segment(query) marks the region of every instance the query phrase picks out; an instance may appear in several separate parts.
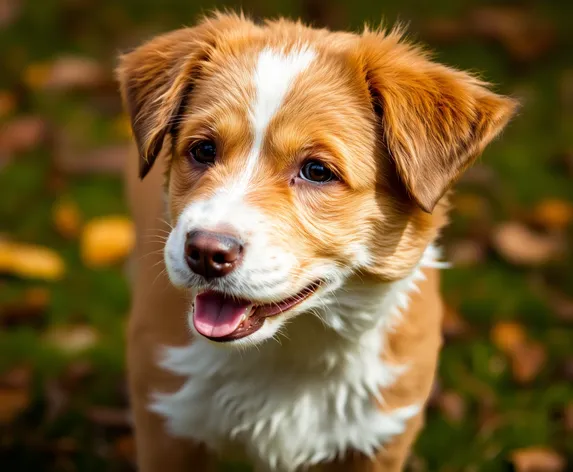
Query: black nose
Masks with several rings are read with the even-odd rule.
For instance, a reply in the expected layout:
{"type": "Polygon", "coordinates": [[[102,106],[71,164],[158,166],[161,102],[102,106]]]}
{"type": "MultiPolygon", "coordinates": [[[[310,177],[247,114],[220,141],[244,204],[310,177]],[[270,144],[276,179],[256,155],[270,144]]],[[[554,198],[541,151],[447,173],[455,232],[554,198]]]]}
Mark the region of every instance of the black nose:
{"type": "Polygon", "coordinates": [[[225,276],[234,270],[238,265],[241,259],[243,251],[243,247],[238,239],[230,235],[206,231],[193,231],[188,233],[185,245],[185,253],[186,261],[190,269],[195,273],[209,279],[225,276]]]}

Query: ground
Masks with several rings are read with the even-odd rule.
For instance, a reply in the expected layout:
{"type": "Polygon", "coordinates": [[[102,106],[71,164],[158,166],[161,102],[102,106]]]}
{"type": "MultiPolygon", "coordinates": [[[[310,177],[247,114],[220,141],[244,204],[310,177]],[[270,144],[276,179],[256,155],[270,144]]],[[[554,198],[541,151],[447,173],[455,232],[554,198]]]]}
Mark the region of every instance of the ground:
{"type": "MultiPolygon", "coordinates": [[[[0,81],[0,464],[4,470],[73,471],[121,471],[133,469],[133,440],[129,424],[124,374],[124,330],[129,304],[126,257],[131,245],[132,231],[123,198],[120,171],[129,137],[128,123],[121,109],[112,73],[117,53],[158,32],[187,24],[212,5],[181,1],[157,2],[138,0],[0,0],[0,53],[3,65],[0,81]]],[[[426,427],[417,443],[410,467],[412,471],[563,471],[572,466],[573,442],[566,439],[573,433],[573,270],[573,61],[573,3],[556,1],[503,2],[451,1],[420,2],[388,0],[379,11],[365,0],[329,3],[321,0],[265,2],[244,1],[243,8],[261,15],[292,14],[339,28],[361,28],[364,21],[378,23],[383,13],[390,24],[397,19],[408,22],[414,38],[429,44],[442,62],[474,71],[523,102],[519,115],[455,189],[452,223],[441,240],[453,268],[443,271],[443,285],[448,312],[444,325],[446,341],[426,427]]],[[[223,471],[240,470],[224,464],[223,471]]]]}

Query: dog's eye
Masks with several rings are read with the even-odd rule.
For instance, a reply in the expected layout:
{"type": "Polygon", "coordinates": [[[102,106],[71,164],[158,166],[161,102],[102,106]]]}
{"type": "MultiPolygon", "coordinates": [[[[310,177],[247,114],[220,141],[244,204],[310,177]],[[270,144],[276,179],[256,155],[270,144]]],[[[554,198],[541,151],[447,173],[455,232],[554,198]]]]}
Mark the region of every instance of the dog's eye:
{"type": "Polygon", "coordinates": [[[324,183],[329,182],[336,179],[335,175],[326,165],[321,162],[317,160],[312,160],[305,163],[300,170],[299,176],[303,179],[315,183],[324,183]]]}
{"type": "Polygon", "coordinates": [[[214,142],[210,140],[205,140],[194,144],[190,147],[189,152],[189,156],[196,161],[202,164],[212,164],[215,160],[217,152],[216,146],[214,142]]]}

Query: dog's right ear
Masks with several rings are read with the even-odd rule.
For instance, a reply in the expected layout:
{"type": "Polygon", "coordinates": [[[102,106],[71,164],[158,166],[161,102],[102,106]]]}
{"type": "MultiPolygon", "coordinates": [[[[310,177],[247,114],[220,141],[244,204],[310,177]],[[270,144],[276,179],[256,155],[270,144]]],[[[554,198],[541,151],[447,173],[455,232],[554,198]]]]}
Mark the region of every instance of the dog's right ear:
{"type": "Polygon", "coordinates": [[[151,168],[162,147],[164,139],[176,120],[193,83],[199,74],[203,63],[208,60],[212,49],[216,47],[217,41],[232,30],[247,30],[255,27],[253,23],[239,15],[217,13],[212,17],[205,19],[196,27],[180,29],[155,38],[131,52],[121,56],[119,65],[116,71],[125,108],[130,117],[131,125],[140,156],[139,171],[140,178],[144,178],[151,168]]]}

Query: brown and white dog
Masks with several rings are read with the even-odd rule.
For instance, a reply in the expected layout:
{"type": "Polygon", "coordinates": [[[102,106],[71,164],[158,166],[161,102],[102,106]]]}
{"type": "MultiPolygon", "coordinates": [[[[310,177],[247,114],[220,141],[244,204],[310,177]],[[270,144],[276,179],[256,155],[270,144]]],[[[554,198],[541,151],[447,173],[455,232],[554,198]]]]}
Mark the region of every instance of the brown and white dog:
{"type": "Polygon", "coordinates": [[[281,19],[258,25],[241,16],[217,13],[196,25],[157,37],[121,58],[118,76],[140,156],[129,161],[128,178],[129,196],[138,232],[136,283],[128,340],[128,365],[135,420],[140,471],[211,471],[214,456],[245,459],[262,471],[400,471],[422,423],[424,406],[432,384],[440,345],[441,299],[439,294],[437,237],[446,220],[446,191],[515,113],[516,102],[487,90],[488,85],[467,74],[430,61],[421,49],[404,41],[401,31],[366,31],[361,34],[332,32],[281,19]]]}

